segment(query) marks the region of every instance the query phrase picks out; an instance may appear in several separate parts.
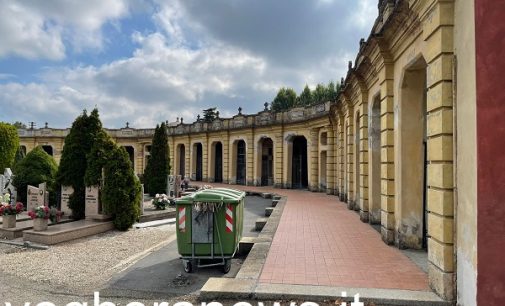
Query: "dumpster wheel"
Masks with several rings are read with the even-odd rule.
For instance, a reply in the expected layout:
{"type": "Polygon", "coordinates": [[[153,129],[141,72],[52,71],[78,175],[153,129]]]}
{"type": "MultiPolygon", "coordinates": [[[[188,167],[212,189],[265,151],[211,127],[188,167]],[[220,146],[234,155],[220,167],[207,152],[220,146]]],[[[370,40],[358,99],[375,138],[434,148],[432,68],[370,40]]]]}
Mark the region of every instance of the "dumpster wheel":
{"type": "Polygon", "coordinates": [[[183,260],[184,271],[187,273],[191,273],[193,272],[193,268],[192,261],[190,260],[183,260]]]}
{"type": "Polygon", "coordinates": [[[231,259],[225,259],[223,267],[223,271],[225,274],[229,272],[231,268],[231,259]]]}

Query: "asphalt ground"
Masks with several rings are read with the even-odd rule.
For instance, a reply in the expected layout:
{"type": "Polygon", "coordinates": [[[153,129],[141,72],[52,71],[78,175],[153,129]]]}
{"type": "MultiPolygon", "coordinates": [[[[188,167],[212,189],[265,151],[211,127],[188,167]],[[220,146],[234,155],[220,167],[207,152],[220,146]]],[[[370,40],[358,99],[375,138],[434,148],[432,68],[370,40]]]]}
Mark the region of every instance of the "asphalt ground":
{"type": "MultiPolygon", "coordinates": [[[[155,296],[175,298],[180,297],[185,297],[188,295],[197,296],[200,290],[210,277],[224,277],[233,278],[238,272],[245,258],[237,257],[232,260],[231,271],[224,275],[220,266],[203,268],[198,268],[194,273],[186,273],[183,268],[182,261],[179,257],[176,239],[164,247],[152,253],[117,275],[110,281],[108,287],[101,290],[104,294],[116,296],[127,296],[129,295],[151,297],[155,296]]],[[[256,218],[264,217],[265,208],[271,206],[271,199],[265,199],[258,196],[248,196],[245,201],[244,220],[244,229],[243,236],[250,237],[256,237],[259,233],[254,230],[256,218]]],[[[175,224],[164,226],[171,227],[175,230],[175,224]]]]}

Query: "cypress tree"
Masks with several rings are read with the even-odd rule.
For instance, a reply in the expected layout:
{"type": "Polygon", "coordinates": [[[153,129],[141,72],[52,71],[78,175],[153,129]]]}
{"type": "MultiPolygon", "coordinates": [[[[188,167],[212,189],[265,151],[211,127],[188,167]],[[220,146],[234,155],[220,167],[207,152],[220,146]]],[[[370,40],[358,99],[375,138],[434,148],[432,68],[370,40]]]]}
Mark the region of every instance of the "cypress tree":
{"type": "Polygon", "coordinates": [[[13,166],[15,160],[16,152],[19,146],[19,138],[18,133],[16,127],[8,123],[0,122],[0,171],[3,175],[4,168],[8,168],[13,166]]]}
{"type": "Polygon", "coordinates": [[[84,179],[87,167],[87,156],[90,152],[98,134],[102,131],[102,125],[100,121],[97,109],[94,109],[88,117],[86,110],[83,114],[76,118],[72,125],[71,129],[65,140],[57,176],[57,183],[60,185],[69,185],[73,187],[75,193],[69,199],[69,206],[72,211],[72,215],[74,219],[82,219],[85,215],[85,186],[84,179]]]}
{"type": "Polygon", "coordinates": [[[105,178],[101,196],[104,212],[108,214],[112,215],[115,227],[119,230],[126,230],[131,227],[140,215],[141,187],[140,183],[135,174],[128,154],[124,148],[115,146],[104,166],[104,174],[105,178]]]}
{"type": "Polygon", "coordinates": [[[144,177],[147,191],[153,196],[158,193],[165,193],[167,185],[167,177],[170,171],[170,163],[168,143],[168,137],[165,122],[160,125],[157,125],[155,131],[152,141],[151,153],[146,166],[144,177]]]}

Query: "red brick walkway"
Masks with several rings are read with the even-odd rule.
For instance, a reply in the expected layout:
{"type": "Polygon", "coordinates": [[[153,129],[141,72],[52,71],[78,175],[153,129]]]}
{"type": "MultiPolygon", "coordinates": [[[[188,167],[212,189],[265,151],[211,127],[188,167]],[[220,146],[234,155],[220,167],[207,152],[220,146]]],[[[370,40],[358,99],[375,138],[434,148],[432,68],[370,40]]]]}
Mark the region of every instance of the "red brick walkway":
{"type": "Polygon", "coordinates": [[[260,283],[301,284],[346,287],[419,290],[429,291],[427,275],[408,258],[397,249],[386,245],[381,239],[380,234],[369,225],[360,221],[358,214],[350,210],[334,196],[304,191],[226,185],[232,188],[270,192],[289,196],[260,277],[260,283]]]}

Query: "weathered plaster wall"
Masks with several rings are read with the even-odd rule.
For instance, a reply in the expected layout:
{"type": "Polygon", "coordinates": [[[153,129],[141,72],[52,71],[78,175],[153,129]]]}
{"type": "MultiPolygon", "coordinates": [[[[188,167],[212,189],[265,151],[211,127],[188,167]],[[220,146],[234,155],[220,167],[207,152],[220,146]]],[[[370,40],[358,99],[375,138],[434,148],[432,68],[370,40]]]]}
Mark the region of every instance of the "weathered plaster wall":
{"type": "Polygon", "coordinates": [[[473,1],[455,1],[454,49],[457,62],[457,87],[455,104],[457,116],[457,142],[456,149],[457,167],[456,174],[457,180],[456,189],[457,202],[456,213],[457,223],[465,226],[457,226],[456,230],[457,244],[457,302],[461,305],[476,305],[477,259],[477,165],[476,154],[477,150],[476,137],[476,95],[475,42],[474,7],[473,1]]]}

